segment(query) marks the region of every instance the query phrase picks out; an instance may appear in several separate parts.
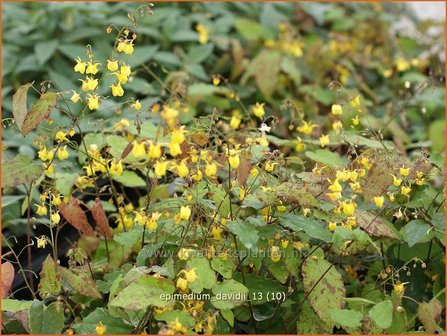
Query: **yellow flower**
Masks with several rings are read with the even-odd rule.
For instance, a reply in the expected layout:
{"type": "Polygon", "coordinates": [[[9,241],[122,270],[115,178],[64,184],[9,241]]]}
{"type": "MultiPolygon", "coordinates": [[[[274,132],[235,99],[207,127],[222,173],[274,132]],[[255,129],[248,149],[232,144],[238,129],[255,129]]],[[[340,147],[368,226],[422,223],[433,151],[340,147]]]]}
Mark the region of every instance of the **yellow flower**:
{"type": "Polygon", "coordinates": [[[410,168],[406,168],[402,167],[399,170],[400,174],[404,177],[408,176],[410,172],[410,168]]]}
{"type": "Polygon", "coordinates": [[[177,255],[180,260],[184,260],[184,261],[188,260],[194,250],[193,249],[181,248],[178,253],[177,255]]]}
{"type": "Polygon", "coordinates": [[[329,222],[328,227],[329,230],[331,231],[335,231],[335,230],[337,226],[336,222],[329,222]]]}
{"type": "Polygon", "coordinates": [[[380,208],[382,208],[384,203],[384,197],[382,196],[377,196],[373,198],[373,201],[376,206],[380,208]]]}
{"type": "Polygon", "coordinates": [[[111,162],[110,171],[111,175],[118,175],[118,176],[122,174],[123,170],[122,162],[121,160],[117,161],[115,160],[117,159],[113,159],[111,162]]]}
{"type": "Polygon", "coordinates": [[[124,92],[124,91],[120,83],[119,82],[117,83],[112,85],[111,87],[112,91],[112,95],[115,96],[123,96],[124,92]]]}
{"type": "Polygon", "coordinates": [[[333,192],[340,192],[342,191],[342,187],[339,182],[337,177],[332,184],[328,187],[329,190],[333,192]]]}
{"type": "Polygon", "coordinates": [[[332,128],[337,134],[340,133],[340,130],[343,129],[343,125],[341,121],[339,120],[335,121],[334,121],[332,125],[332,128]]]}
{"type": "Polygon", "coordinates": [[[59,224],[61,218],[58,212],[55,212],[50,215],[51,222],[56,225],[59,224]]]}
{"type": "Polygon", "coordinates": [[[362,157],[360,160],[360,164],[363,165],[364,168],[368,170],[371,168],[372,164],[370,162],[368,157],[362,157]]]}
{"type": "Polygon", "coordinates": [[[360,106],[361,102],[360,101],[360,96],[358,95],[356,96],[350,101],[351,105],[351,106],[356,107],[360,106]]]}
{"type": "Polygon", "coordinates": [[[201,44],[205,44],[208,42],[209,28],[206,27],[201,24],[197,24],[196,26],[196,30],[199,34],[199,43],[201,44]]]}
{"type": "Polygon", "coordinates": [[[181,206],[179,214],[180,214],[180,219],[183,220],[189,220],[191,213],[191,208],[188,206],[181,206]]]}
{"type": "Polygon", "coordinates": [[[342,195],[341,196],[341,192],[333,192],[331,193],[327,193],[326,195],[333,201],[339,200],[340,199],[342,195]]]}
{"type": "Polygon", "coordinates": [[[90,61],[89,60],[88,65],[86,70],[86,74],[90,74],[94,75],[98,73],[99,70],[98,67],[101,64],[99,63],[94,63],[90,61]]]}
{"type": "Polygon", "coordinates": [[[123,64],[122,66],[121,64],[120,70],[120,74],[124,76],[129,77],[131,73],[131,67],[129,65],[123,64]]]}
{"type": "Polygon", "coordinates": [[[386,194],[388,194],[390,201],[390,202],[394,202],[395,198],[394,193],[389,192],[386,194]]]}
{"type": "Polygon", "coordinates": [[[68,158],[69,156],[68,149],[67,151],[67,146],[65,146],[60,148],[59,149],[57,154],[59,159],[60,160],[64,160],[68,158]]]}
{"type": "Polygon", "coordinates": [[[81,79],[80,80],[82,83],[82,87],[80,88],[84,91],[93,91],[97,88],[98,84],[98,79],[95,79],[91,77],[87,77],[85,80],[81,79]]]}
{"type": "Polygon", "coordinates": [[[76,64],[74,67],[74,71],[79,73],[84,74],[86,69],[87,63],[82,61],[79,57],[76,60],[77,63],[76,64]]]}
{"type": "Polygon", "coordinates": [[[181,144],[185,141],[185,137],[183,127],[179,127],[181,128],[174,129],[171,134],[171,142],[174,143],[181,144]]]}
{"type": "Polygon", "coordinates": [[[403,283],[397,282],[399,283],[394,284],[393,289],[396,294],[399,294],[404,291],[405,287],[405,284],[403,283]]]}
{"type": "Polygon", "coordinates": [[[200,181],[202,179],[203,175],[200,169],[198,170],[197,171],[197,172],[191,176],[192,178],[193,179],[197,181],[200,181]]]}
{"type": "Polygon", "coordinates": [[[107,65],[108,70],[112,72],[117,71],[118,69],[118,61],[116,60],[107,60],[108,64],[107,65]]]}
{"type": "Polygon", "coordinates": [[[160,158],[162,154],[161,150],[161,146],[157,144],[151,144],[149,148],[149,151],[148,155],[150,159],[156,159],[160,158]]]}
{"type": "Polygon", "coordinates": [[[213,75],[212,78],[212,82],[214,86],[218,86],[220,84],[221,80],[219,76],[217,75],[213,75]]]}
{"type": "Polygon", "coordinates": [[[281,255],[280,250],[278,246],[272,246],[270,252],[272,253],[270,255],[271,259],[274,263],[278,262],[281,258],[281,255]]]}
{"type": "Polygon", "coordinates": [[[181,277],[180,276],[177,280],[176,287],[182,290],[183,291],[187,291],[188,289],[188,281],[185,279],[181,277]]]}
{"type": "Polygon", "coordinates": [[[122,40],[118,43],[117,50],[119,52],[123,52],[128,55],[132,54],[134,50],[134,48],[132,42],[133,41],[126,40],[122,40]]]}
{"type": "Polygon", "coordinates": [[[223,230],[219,227],[213,226],[211,230],[211,232],[213,236],[214,240],[219,241],[223,238],[222,237],[221,234],[223,230]]]}
{"type": "Polygon", "coordinates": [[[142,226],[143,225],[144,225],[147,219],[147,218],[144,211],[134,211],[135,215],[134,220],[134,222],[142,226]]]}
{"type": "Polygon", "coordinates": [[[357,114],[355,118],[351,118],[352,124],[354,126],[360,125],[359,124],[359,117],[357,114]]]}
{"type": "Polygon", "coordinates": [[[158,223],[152,218],[147,218],[145,223],[147,228],[152,231],[155,231],[157,229],[158,225],[158,223]]]}
{"type": "Polygon", "coordinates": [[[263,137],[259,137],[255,139],[259,144],[260,145],[263,147],[268,147],[269,143],[267,137],[265,136],[261,136],[263,137]]]}
{"type": "Polygon", "coordinates": [[[62,131],[58,131],[55,136],[55,138],[56,142],[60,143],[64,141],[68,141],[67,135],[66,133],[62,131]]]}
{"type": "Polygon", "coordinates": [[[122,73],[114,72],[116,73],[113,73],[116,77],[119,82],[119,83],[124,84],[126,84],[128,80],[128,77],[124,75],[120,74],[122,73]]]}
{"type": "Polygon", "coordinates": [[[409,69],[410,67],[410,63],[405,59],[401,57],[400,57],[395,60],[396,69],[400,72],[403,72],[409,69]]]}
{"type": "Polygon", "coordinates": [[[323,135],[319,138],[320,144],[320,146],[323,148],[330,143],[329,135],[323,135]]]}
{"type": "Polygon", "coordinates": [[[282,248],[286,249],[288,247],[289,243],[289,241],[287,240],[281,240],[281,244],[282,248]]]}
{"type": "Polygon", "coordinates": [[[46,216],[48,212],[47,209],[44,204],[40,205],[34,204],[37,206],[37,210],[36,211],[37,215],[42,216],[46,216]]]}
{"type": "Polygon", "coordinates": [[[165,161],[159,161],[157,160],[154,166],[154,171],[156,176],[160,177],[166,175],[167,166],[167,162],[165,161]]]}
{"type": "Polygon", "coordinates": [[[241,117],[238,115],[233,115],[230,121],[230,127],[233,129],[238,129],[240,125],[241,121],[241,117]]]}
{"type": "Polygon", "coordinates": [[[87,98],[88,106],[90,110],[98,109],[100,104],[99,97],[98,95],[93,95],[89,94],[87,98]]]}
{"type": "Polygon", "coordinates": [[[256,104],[252,109],[254,115],[259,118],[262,119],[265,114],[264,105],[266,104],[264,103],[261,104],[257,103],[256,104]]]}
{"type": "Polygon", "coordinates": [[[350,202],[345,202],[342,204],[343,212],[344,214],[349,216],[353,215],[353,214],[355,210],[355,205],[352,201],[350,202]]]}
{"type": "Polygon", "coordinates": [[[303,121],[303,123],[299,126],[297,127],[297,131],[306,135],[310,135],[312,132],[314,127],[316,127],[316,125],[314,125],[305,121],[303,121]]]}
{"type": "Polygon", "coordinates": [[[48,242],[48,238],[45,236],[41,236],[37,238],[36,237],[37,244],[37,248],[45,248],[45,247],[48,242]]]}
{"type": "Polygon", "coordinates": [[[359,173],[355,170],[354,170],[350,172],[349,175],[349,179],[353,182],[355,182],[357,179],[359,175],[359,173]]]}
{"type": "Polygon", "coordinates": [[[216,176],[217,172],[217,165],[214,163],[208,163],[205,169],[205,173],[208,177],[212,177],[216,176]]]}
{"type": "Polygon", "coordinates": [[[185,277],[188,282],[192,282],[196,280],[197,279],[197,275],[195,271],[196,268],[194,268],[188,271],[184,271],[186,270],[181,271],[185,276],[185,277]]]}
{"type": "Polygon", "coordinates": [[[54,165],[52,164],[46,167],[45,168],[45,174],[48,176],[54,174],[54,165]]]}
{"type": "Polygon", "coordinates": [[[415,181],[416,185],[421,186],[424,184],[425,178],[416,178],[415,181]]]}
{"type": "Polygon", "coordinates": [[[136,110],[140,110],[142,107],[141,102],[140,104],[139,100],[137,100],[130,106],[136,110]]]}
{"type": "Polygon", "coordinates": [[[186,164],[186,159],[183,159],[176,167],[177,175],[182,178],[183,178],[189,175],[189,169],[186,164]]]}
{"type": "Polygon", "coordinates": [[[172,143],[172,141],[169,145],[170,154],[175,157],[176,156],[182,153],[182,151],[180,145],[177,143],[172,143]]]}
{"type": "Polygon", "coordinates": [[[393,184],[394,186],[399,187],[401,185],[402,181],[402,179],[398,179],[395,175],[392,175],[393,179],[393,184]]]}
{"type": "Polygon", "coordinates": [[[350,172],[346,170],[342,170],[344,171],[337,171],[336,173],[336,177],[337,179],[343,181],[341,182],[346,182],[350,177],[350,172]]]}
{"type": "Polygon", "coordinates": [[[331,113],[334,115],[341,115],[343,112],[342,106],[337,104],[333,104],[335,105],[332,105],[331,109],[331,113]]]}
{"type": "Polygon", "coordinates": [[[73,93],[71,98],[70,99],[73,103],[77,103],[80,99],[81,101],[81,98],[79,94],[73,90],[72,91],[73,93]]]}
{"type": "Polygon", "coordinates": [[[131,153],[133,154],[135,158],[143,158],[146,154],[146,152],[144,142],[139,143],[136,141],[134,141],[132,151],[131,153]]]}
{"type": "Polygon", "coordinates": [[[237,169],[240,163],[240,158],[238,154],[233,154],[235,155],[230,155],[228,159],[230,165],[232,169],[237,169]]]}
{"type": "Polygon", "coordinates": [[[98,335],[103,335],[106,331],[107,328],[101,321],[96,325],[95,330],[98,335]]]}
{"type": "Polygon", "coordinates": [[[401,193],[406,196],[410,193],[412,189],[409,187],[402,186],[401,189],[401,193]]]}
{"type": "MultiPolygon", "coordinates": [[[[54,151],[52,150],[48,151],[44,145],[38,152],[38,154],[39,158],[43,161],[52,160],[54,155],[54,151]]],[[[62,132],[64,135],[65,137],[65,133],[62,132]]]]}

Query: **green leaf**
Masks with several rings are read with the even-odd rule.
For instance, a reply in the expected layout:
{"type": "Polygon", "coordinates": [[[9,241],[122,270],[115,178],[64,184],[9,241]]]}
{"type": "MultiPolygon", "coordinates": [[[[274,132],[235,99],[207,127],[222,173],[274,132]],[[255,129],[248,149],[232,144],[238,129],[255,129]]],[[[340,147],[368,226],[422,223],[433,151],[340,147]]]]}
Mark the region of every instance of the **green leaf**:
{"type": "Polygon", "coordinates": [[[190,63],[197,63],[197,64],[201,63],[208,58],[209,58],[212,53],[214,48],[213,44],[209,43],[209,44],[191,47],[188,52],[184,57],[184,61],[190,63]]]}
{"type": "Polygon", "coordinates": [[[393,304],[391,300],[386,300],[377,304],[373,307],[370,309],[369,313],[368,313],[370,317],[379,328],[385,329],[389,328],[392,324],[393,318],[393,304]]]}
{"type": "Polygon", "coordinates": [[[385,152],[377,151],[370,160],[373,162],[372,166],[367,175],[364,187],[362,188],[364,191],[364,197],[366,202],[370,202],[375,196],[383,195],[387,191],[388,187],[392,184],[393,179],[391,175],[394,174],[393,168],[393,164],[385,152]]]}
{"type": "Polygon", "coordinates": [[[243,279],[241,273],[235,273],[233,277],[235,281],[244,282],[245,279],[245,284],[249,291],[249,297],[252,298],[255,296],[260,299],[251,301],[252,305],[259,305],[267,302],[267,295],[275,295],[275,293],[283,293],[286,289],[274,279],[266,277],[251,273],[245,274],[243,279]],[[259,293],[263,294],[261,299],[259,293]]]}
{"type": "Polygon", "coordinates": [[[44,65],[53,54],[54,52],[57,48],[59,43],[58,40],[52,39],[54,40],[46,40],[39,42],[34,45],[34,50],[40,66],[44,65]]]}
{"type": "Polygon", "coordinates": [[[29,113],[25,117],[21,129],[23,136],[26,136],[28,133],[37,128],[42,121],[47,118],[52,110],[56,105],[58,94],[53,92],[47,92],[42,94],[36,103],[32,107],[29,113]]]}
{"type": "Polygon", "coordinates": [[[106,331],[105,334],[130,334],[134,328],[132,325],[127,325],[121,318],[117,317],[111,316],[107,309],[103,308],[98,308],[89,314],[79,322],[73,325],[73,329],[75,329],[77,334],[88,334],[92,335],[96,334],[96,327],[100,320],[106,327],[106,331]]]}
{"type": "Polygon", "coordinates": [[[39,288],[39,293],[42,298],[46,298],[48,296],[52,294],[57,295],[61,290],[61,279],[56,262],[55,262],[49,254],[42,265],[42,269],[40,273],[40,280],[38,288],[39,288]]]}
{"type": "Polygon", "coordinates": [[[14,119],[20,131],[22,130],[22,125],[25,119],[27,112],[27,95],[28,89],[32,86],[34,82],[28,83],[20,86],[19,88],[13,96],[12,105],[13,109],[13,113],[14,119]]]}
{"type": "Polygon", "coordinates": [[[214,270],[220,274],[225,278],[227,279],[231,279],[233,272],[233,270],[235,267],[233,260],[230,258],[225,259],[227,260],[223,260],[220,258],[213,258],[211,262],[211,266],[213,270],[214,270]]]}
{"type": "Polygon", "coordinates": [[[189,288],[193,291],[197,293],[201,293],[204,288],[209,289],[215,285],[216,281],[216,276],[214,272],[210,266],[209,262],[206,258],[202,257],[194,257],[186,263],[189,269],[195,269],[195,274],[196,272],[197,277],[194,281],[189,283],[189,288]]]}
{"type": "Polygon", "coordinates": [[[430,233],[431,226],[427,224],[422,220],[418,219],[411,221],[404,226],[405,237],[409,247],[413,247],[415,244],[429,241],[433,237],[430,233]]]}
{"type": "Polygon", "coordinates": [[[133,310],[146,309],[148,306],[165,307],[171,304],[164,296],[174,293],[175,288],[171,280],[162,278],[158,278],[148,275],[141,276],[137,281],[132,283],[121,291],[118,294],[110,303],[111,306],[120,307],[124,309],[133,310]]]}
{"type": "Polygon", "coordinates": [[[284,57],[282,60],[281,65],[281,70],[288,75],[289,75],[291,79],[292,79],[296,86],[299,86],[301,83],[301,74],[296,64],[292,59],[288,57],[284,57]]]}
{"type": "Polygon", "coordinates": [[[13,160],[8,160],[2,164],[2,188],[9,188],[16,187],[20,184],[30,183],[39,178],[42,173],[43,168],[35,163],[30,157],[18,154],[13,160]]]}
{"type": "Polygon", "coordinates": [[[308,295],[308,299],[312,307],[322,320],[329,324],[332,320],[332,318],[329,312],[332,309],[342,309],[344,306],[344,300],[346,291],[343,284],[343,280],[341,276],[337,271],[330,263],[323,259],[307,258],[303,264],[302,269],[303,283],[305,291],[308,295]]]}
{"type": "Polygon", "coordinates": [[[444,120],[437,120],[433,122],[432,122],[429,129],[429,138],[432,144],[432,149],[434,152],[441,151],[445,151],[445,147],[444,136],[440,136],[446,133],[445,129],[446,121],[444,120]]]}
{"type": "Polygon", "coordinates": [[[315,312],[312,308],[309,302],[305,300],[301,308],[300,314],[298,315],[297,326],[297,334],[331,334],[333,329],[333,328],[330,324],[326,324],[315,312]]]}
{"type": "Polygon", "coordinates": [[[157,51],[158,51],[159,47],[158,45],[152,45],[150,46],[140,46],[137,48],[135,48],[135,50],[131,57],[126,62],[132,67],[136,67],[147,62],[153,58],[157,51]]]}
{"type": "Polygon", "coordinates": [[[220,312],[222,316],[228,323],[232,328],[234,325],[234,314],[232,310],[228,309],[229,310],[221,310],[220,312]]]}
{"type": "Polygon", "coordinates": [[[238,32],[241,36],[247,40],[257,40],[262,38],[264,34],[263,33],[264,31],[261,25],[255,21],[243,18],[236,18],[234,24],[235,27],[238,32]]]}
{"type": "Polygon", "coordinates": [[[249,297],[248,296],[249,291],[246,286],[232,279],[228,280],[224,280],[222,283],[218,284],[212,288],[212,291],[215,296],[212,297],[211,302],[213,306],[219,309],[232,309],[243,304],[249,297]]]}
{"type": "Polygon", "coordinates": [[[276,189],[277,196],[289,203],[298,204],[305,208],[310,207],[318,207],[318,202],[314,196],[309,192],[305,189],[304,185],[296,184],[290,182],[286,182],[274,188],[276,189]]]}
{"type": "Polygon", "coordinates": [[[338,325],[349,328],[357,328],[361,326],[361,321],[363,317],[363,315],[359,312],[353,310],[333,308],[328,310],[330,318],[338,325]]]}
{"type": "Polygon", "coordinates": [[[80,273],[82,274],[77,275],[71,271],[63,267],[59,267],[59,271],[61,275],[63,280],[64,280],[77,292],[82,295],[95,298],[102,298],[101,294],[96,284],[89,274],[85,273],[80,273]]]}
{"type": "Polygon", "coordinates": [[[250,222],[246,221],[242,221],[241,219],[237,219],[234,221],[228,221],[227,226],[230,232],[236,235],[236,236],[245,247],[252,250],[257,251],[257,244],[259,239],[259,235],[257,230],[254,224],[250,222]]]}
{"type": "Polygon", "coordinates": [[[332,234],[320,223],[313,219],[307,218],[303,216],[299,215],[289,214],[285,214],[278,217],[280,223],[284,226],[297,232],[303,231],[312,238],[319,239],[328,242],[332,240],[332,234]]]}
{"type": "Polygon", "coordinates": [[[75,173],[60,173],[55,180],[55,185],[57,190],[64,196],[69,196],[72,188],[76,180],[76,179],[79,175],[75,173]]]}
{"type": "Polygon", "coordinates": [[[135,226],[134,228],[128,231],[119,233],[114,235],[113,240],[124,246],[129,249],[133,247],[133,246],[141,241],[142,234],[142,230],[141,227],[135,226]]]}
{"type": "Polygon", "coordinates": [[[135,173],[135,172],[126,170],[120,175],[114,175],[112,176],[113,180],[114,180],[122,184],[123,186],[131,188],[140,187],[146,187],[146,182],[139,176],[135,173]]]}
{"type": "Polygon", "coordinates": [[[191,315],[184,311],[175,310],[173,311],[168,311],[160,313],[155,315],[155,319],[161,321],[165,321],[168,323],[176,322],[177,321],[184,325],[188,329],[193,327],[195,324],[195,320],[191,315]]]}
{"type": "Polygon", "coordinates": [[[1,303],[2,303],[1,307],[3,312],[4,311],[14,313],[23,310],[28,310],[31,306],[33,302],[34,301],[23,301],[12,299],[2,299],[1,303]]]}
{"type": "Polygon", "coordinates": [[[47,306],[44,306],[43,302],[35,300],[32,304],[29,310],[29,322],[30,330],[31,334],[61,334],[62,330],[64,327],[64,320],[65,322],[63,302],[58,301],[54,302],[47,306]]]}
{"type": "Polygon", "coordinates": [[[289,273],[289,272],[285,266],[281,259],[280,261],[276,262],[270,262],[268,266],[268,269],[272,274],[280,283],[285,284],[286,280],[288,279],[289,273]]]}
{"type": "Polygon", "coordinates": [[[346,160],[340,157],[338,153],[329,151],[330,150],[324,149],[318,149],[314,151],[306,151],[305,154],[307,157],[316,162],[320,162],[335,168],[337,167],[341,167],[345,166],[346,162],[346,160]]]}

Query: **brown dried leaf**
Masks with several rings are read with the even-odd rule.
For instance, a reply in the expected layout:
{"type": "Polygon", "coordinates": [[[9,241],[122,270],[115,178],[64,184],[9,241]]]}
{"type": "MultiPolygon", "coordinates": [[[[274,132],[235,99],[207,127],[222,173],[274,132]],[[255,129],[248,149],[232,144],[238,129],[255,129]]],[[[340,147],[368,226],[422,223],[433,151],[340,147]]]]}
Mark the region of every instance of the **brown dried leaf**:
{"type": "Polygon", "coordinates": [[[245,158],[241,158],[240,163],[236,171],[237,172],[237,176],[239,183],[241,186],[245,186],[247,182],[249,174],[251,170],[252,166],[250,163],[250,160],[249,160],[245,158]]]}
{"type": "Polygon", "coordinates": [[[392,162],[383,154],[377,153],[374,159],[369,158],[374,162],[371,168],[367,174],[366,180],[363,188],[364,190],[364,198],[366,202],[370,202],[373,197],[381,195],[385,193],[388,188],[392,183],[392,175],[394,171],[392,167],[392,162]]]}
{"type": "Polygon", "coordinates": [[[46,119],[49,115],[51,111],[56,105],[58,94],[53,92],[49,92],[42,94],[38,101],[33,105],[30,112],[26,115],[22,125],[22,129],[21,129],[23,136],[27,135],[30,132],[38,127],[42,120],[46,119]]]}
{"type": "Polygon", "coordinates": [[[126,158],[132,150],[134,146],[133,143],[134,142],[129,142],[123,151],[121,155],[120,160],[122,160],[126,158]]]}
{"type": "Polygon", "coordinates": [[[89,235],[94,235],[94,231],[88,222],[87,217],[85,213],[81,208],[78,203],[77,199],[70,197],[69,201],[68,203],[62,202],[59,208],[62,215],[67,221],[70,224],[83,233],[89,235]]]}
{"type": "Polygon", "coordinates": [[[96,223],[97,227],[101,234],[107,238],[112,238],[113,234],[110,228],[109,223],[101,202],[99,198],[95,198],[95,204],[92,206],[91,211],[94,219],[96,223]]]}
{"type": "Polygon", "coordinates": [[[6,262],[1,264],[1,299],[6,298],[11,287],[14,277],[14,269],[13,265],[9,262],[6,262]]]}
{"type": "Polygon", "coordinates": [[[71,287],[77,292],[82,295],[90,297],[97,298],[101,299],[102,297],[97,285],[89,273],[85,272],[78,275],[67,269],[63,267],[58,267],[63,279],[68,282],[71,287]]]}
{"type": "Polygon", "coordinates": [[[430,334],[434,334],[437,328],[441,315],[443,309],[442,305],[440,301],[435,299],[428,302],[420,303],[418,309],[418,317],[424,326],[426,333],[430,334]]]}
{"type": "Polygon", "coordinates": [[[202,132],[199,132],[191,134],[192,142],[202,147],[204,147],[208,142],[208,137],[206,133],[202,132]]]}
{"type": "Polygon", "coordinates": [[[370,235],[380,237],[387,237],[397,239],[399,239],[398,233],[394,228],[391,223],[380,217],[366,211],[357,210],[356,212],[357,222],[358,226],[364,230],[364,231],[370,235]]]}
{"type": "Polygon", "coordinates": [[[19,88],[13,96],[12,107],[13,105],[13,113],[14,119],[20,131],[22,131],[22,125],[24,121],[27,114],[27,95],[28,89],[32,86],[34,82],[28,83],[21,86],[19,88]]]}

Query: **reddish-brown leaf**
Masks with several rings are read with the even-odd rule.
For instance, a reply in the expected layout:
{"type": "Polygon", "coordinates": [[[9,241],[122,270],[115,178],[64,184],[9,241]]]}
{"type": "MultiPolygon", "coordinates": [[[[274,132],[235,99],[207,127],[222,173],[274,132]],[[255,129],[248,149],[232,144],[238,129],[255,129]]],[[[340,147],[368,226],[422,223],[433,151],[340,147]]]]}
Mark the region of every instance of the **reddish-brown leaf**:
{"type": "Polygon", "coordinates": [[[9,262],[6,262],[1,264],[1,299],[6,298],[9,291],[11,287],[14,277],[14,269],[13,265],[9,262]]]}
{"type": "Polygon", "coordinates": [[[245,158],[241,158],[240,163],[240,164],[237,169],[237,176],[239,183],[241,186],[245,186],[251,169],[252,167],[249,160],[245,158]]]}
{"type": "Polygon", "coordinates": [[[112,232],[110,229],[109,223],[101,202],[99,198],[96,198],[95,203],[92,207],[91,210],[94,219],[96,223],[96,226],[101,234],[107,238],[112,238],[113,236],[112,232]]]}
{"type": "Polygon", "coordinates": [[[94,231],[88,222],[87,217],[85,213],[81,208],[78,203],[77,199],[70,197],[69,201],[68,203],[62,202],[59,208],[62,215],[67,221],[70,224],[83,233],[89,235],[94,235],[94,231]]]}
{"type": "Polygon", "coordinates": [[[134,142],[129,142],[123,151],[120,158],[122,160],[126,158],[132,150],[134,146],[133,143],[134,142]]]}

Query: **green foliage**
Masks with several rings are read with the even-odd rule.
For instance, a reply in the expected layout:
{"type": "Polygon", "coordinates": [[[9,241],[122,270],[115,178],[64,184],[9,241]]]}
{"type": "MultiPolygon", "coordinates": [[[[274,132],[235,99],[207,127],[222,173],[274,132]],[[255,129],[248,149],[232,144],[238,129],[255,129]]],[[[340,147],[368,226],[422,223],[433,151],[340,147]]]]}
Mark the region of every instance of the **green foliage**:
{"type": "MultiPolygon", "coordinates": [[[[297,334],[444,333],[445,251],[444,171],[445,93],[443,86],[444,63],[432,46],[443,47],[444,35],[427,31],[441,24],[417,21],[404,5],[387,3],[157,3],[153,9],[148,3],[66,3],[8,3],[2,6],[3,29],[3,112],[2,219],[7,237],[30,231],[46,232],[37,239],[37,248],[50,247],[53,253],[42,260],[36,301],[22,301],[6,298],[2,303],[5,330],[35,333],[178,334],[297,334]],[[56,259],[65,225],[78,229],[80,237],[67,252],[68,263],[56,259]],[[407,17],[424,40],[400,33],[392,24],[407,17]],[[98,62],[99,71],[74,69],[79,56],[81,62],[98,62]],[[80,81],[99,80],[98,88],[84,88],[80,81]],[[120,63],[116,71],[107,68],[114,59],[120,63]],[[124,92],[117,95],[112,86],[120,85],[124,92]]],[[[1,284],[8,296],[10,282],[1,284]]]]}

